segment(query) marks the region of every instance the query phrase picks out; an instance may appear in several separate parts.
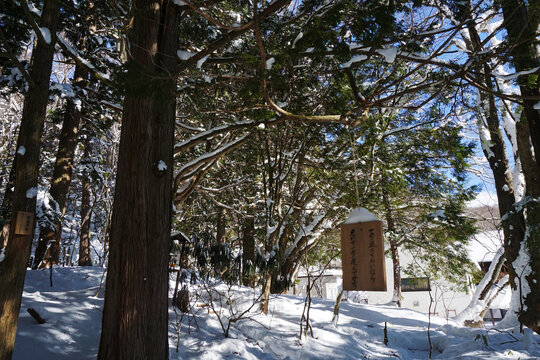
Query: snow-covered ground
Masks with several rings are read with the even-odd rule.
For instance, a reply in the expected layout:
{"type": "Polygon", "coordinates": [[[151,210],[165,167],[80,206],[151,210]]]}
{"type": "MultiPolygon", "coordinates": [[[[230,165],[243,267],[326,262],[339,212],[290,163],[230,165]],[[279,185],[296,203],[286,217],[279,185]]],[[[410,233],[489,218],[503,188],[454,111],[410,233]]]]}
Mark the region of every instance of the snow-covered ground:
{"type": "MultiPolygon", "coordinates": [[[[257,294],[249,288],[229,288],[221,283],[214,291],[200,285],[190,287],[192,311],[183,316],[179,337],[177,337],[177,316],[171,307],[169,333],[170,359],[397,359],[429,359],[428,316],[410,309],[402,309],[381,305],[366,305],[342,303],[337,327],[332,324],[334,301],[314,298],[309,315],[315,336],[299,339],[301,313],[304,308],[304,298],[288,295],[272,297],[268,315],[261,314],[257,306],[233,323],[227,339],[215,313],[220,315],[226,329],[231,311],[237,315],[252,305],[257,294]],[[384,346],[384,327],[387,322],[388,344],[384,346]],[[211,293],[214,307],[208,306],[211,293]],[[176,353],[177,339],[180,347],[176,353]]],[[[38,359],[95,359],[99,343],[103,290],[97,296],[103,268],[56,268],[53,275],[54,287],[49,286],[49,271],[28,271],[13,358],[17,360],[38,359]],[[25,310],[33,307],[48,321],[40,326],[25,310]]],[[[470,329],[438,317],[431,317],[431,339],[434,359],[540,359],[540,337],[528,329],[521,335],[518,329],[470,329]]]]}

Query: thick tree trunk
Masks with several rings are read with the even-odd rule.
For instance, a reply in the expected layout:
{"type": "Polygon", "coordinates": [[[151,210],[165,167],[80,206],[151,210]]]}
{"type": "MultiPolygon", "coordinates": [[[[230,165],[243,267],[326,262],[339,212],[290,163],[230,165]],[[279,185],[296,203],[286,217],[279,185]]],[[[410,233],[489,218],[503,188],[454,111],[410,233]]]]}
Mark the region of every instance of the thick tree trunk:
{"type": "MultiPolygon", "coordinates": [[[[85,175],[82,181],[81,215],[80,243],[79,248],[79,253],[78,266],[92,266],[90,250],[91,211],[92,207],[91,204],[91,185],[89,177],[85,175]]],[[[83,159],[89,159],[91,155],[91,143],[88,138],[85,142],[85,148],[83,156],[83,159]]]]}
{"type": "Polygon", "coordinates": [[[5,260],[0,264],[0,360],[11,359],[15,338],[27,263],[31,249],[33,234],[23,235],[16,234],[16,219],[19,212],[27,212],[35,214],[39,163],[39,148],[45,117],[49,85],[59,13],[59,0],[45,0],[39,26],[43,28],[48,28],[51,36],[49,43],[39,39],[32,55],[32,67],[30,75],[33,81],[29,86],[25,99],[17,147],[24,146],[25,150],[24,155],[17,154],[16,176],[13,197],[10,228],[5,260]]]}
{"type": "MultiPolygon", "coordinates": [[[[479,94],[482,107],[482,113],[478,120],[483,152],[490,166],[494,177],[499,209],[499,215],[503,218],[512,212],[516,198],[514,192],[513,179],[506,153],[504,141],[500,128],[500,123],[495,99],[493,95],[482,92],[479,94]],[[488,134],[485,139],[481,136],[485,126],[482,117],[484,117],[487,124],[487,130],[488,134]]],[[[511,265],[518,256],[525,233],[525,220],[522,214],[518,214],[507,219],[503,224],[505,257],[509,263],[511,265]]],[[[488,64],[484,64],[483,71],[478,71],[476,75],[478,81],[489,88],[493,88],[491,78],[491,70],[488,64]]],[[[472,23],[469,23],[468,28],[472,44],[472,50],[477,51],[481,51],[481,39],[476,29],[472,23]]],[[[513,290],[517,290],[517,282],[516,280],[519,276],[513,266],[509,266],[510,283],[513,290]]]]}
{"type": "MultiPolygon", "coordinates": [[[[66,210],[66,201],[72,177],[73,169],[73,159],[78,141],[78,137],[81,114],[80,110],[70,98],[66,103],[66,111],[64,117],[53,173],[50,190],[51,197],[57,202],[61,215],[64,215],[66,210]]],[[[62,222],[60,219],[55,225],[54,229],[44,227],[40,228],[40,232],[37,246],[35,252],[33,268],[37,268],[42,260],[47,260],[51,265],[59,262],[62,232],[62,222]],[[50,259],[43,259],[48,245],[51,244],[50,259]]],[[[73,85],[76,87],[82,88],[86,86],[88,78],[88,70],[77,64],[74,74],[73,85]]]]}
{"type": "MultiPolygon", "coordinates": [[[[525,296],[524,302],[519,303],[526,306],[519,315],[519,320],[526,325],[538,333],[540,329],[540,248],[540,206],[539,202],[540,196],[540,168],[535,160],[529,134],[529,124],[524,118],[526,115],[522,113],[522,118],[516,123],[518,136],[517,138],[519,153],[526,183],[525,196],[525,207],[527,231],[525,240],[527,243],[526,249],[530,257],[529,262],[531,273],[511,285],[521,290],[523,286],[523,282],[526,281],[531,292],[525,296]]],[[[522,296],[519,290],[517,296],[522,296]]],[[[511,309],[514,311],[522,309],[511,309]]]]}
{"type": "MultiPolygon", "coordinates": [[[[540,8],[537,4],[514,0],[504,0],[501,2],[504,18],[504,26],[508,33],[508,40],[512,46],[511,50],[512,60],[516,70],[519,72],[534,69],[540,65],[540,56],[538,52],[537,43],[538,19],[540,16],[540,8]]],[[[523,107],[530,129],[530,134],[536,157],[536,162],[540,167],[540,112],[533,107],[540,97],[540,81],[537,75],[522,75],[517,78],[520,85],[521,96],[523,97],[523,107]]]]}
{"type": "Polygon", "coordinates": [[[243,252],[242,255],[242,282],[244,286],[254,287],[254,274],[250,274],[250,270],[254,268],[255,264],[255,221],[254,217],[250,217],[245,220],[243,228],[242,245],[243,252]]]}
{"type": "Polygon", "coordinates": [[[172,157],[175,116],[175,98],[176,78],[172,77],[177,64],[177,10],[172,0],[150,2],[140,0],[135,2],[133,24],[130,34],[131,54],[127,76],[144,90],[136,93],[134,88],[129,89],[124,101],[120,146],[110,240],[109,259],[101,336],[98,359],[105,360],[168,359],[168,353],[168,265],[172,203],[172,157]]]}
{"type": "MultiPolygon", "coordinates": [[[[540,112],[534,108],[540,97],[540,80],[536,74],[518,76],[518,80],[523,101],[523,112],[528,124],[530,137],[534,153],[527,160],[535,159],[536,167],[529,163],[527,167],[523,167],[524,174],[527,181],[526,194],[528,198],[525,208],[527,229],[524,248],[513,246],[512,250],[516,257],[508,259],[514,261],[519,256],[528,252],[529,259],[530,274],[516,280],[511,278],[510,284],[515,289],[523,289],[522,282],[526,281],[530,290],[529,294],[524,294],[524,306],[519,315],[520,322],[526,325],[538,333],[540,332],[540,191],[538,181],[540,177],[540,112]]],[[[540,9],[536,3],[530,3],[514,0],[503,0],[501,4],[504,18],[504,26],[508,33],[508,41],[512,44],[511,53],[514,66],[518,72],[534,69],[540,65],[540,55],[538,51],[537,37],[540,9]]],[[[526,141],[522,141],[525,148],[520,149],[520,156],[523,151],[530,152],[526,141]]]]}

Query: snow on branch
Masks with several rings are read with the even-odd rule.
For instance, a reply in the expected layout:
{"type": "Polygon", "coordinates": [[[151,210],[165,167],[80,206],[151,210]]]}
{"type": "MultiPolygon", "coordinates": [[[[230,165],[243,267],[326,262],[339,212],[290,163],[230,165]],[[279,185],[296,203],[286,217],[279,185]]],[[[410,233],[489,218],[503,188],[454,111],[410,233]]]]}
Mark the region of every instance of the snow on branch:
{"type": "Polygon", "coordinates": [[[50,31],[46,28],[40,28],[35,19],[36,14],[31,11],[28,4],[27,0],[20,0],[20,4],[27,19],[31,27],[39,40],[47,44],[51,44],[50,31]],[[45,38],[48,31],[49,38],[47,39],[45,38]],[[42,31],[42,29],[47,29],[46,31],[42,31]]]}
{"type": "Polygon", "coordinates": [[[250,127],[255,125],[255,121],[251,120],[247,120],[245,121],[241,121],[229,124],[227,124],[215,127],[201,133],[197,134],[182,142],[178,143],[174,146],[174,153],[177,154],[183,151],[185,151],[196,145],[197,145],[211,139],[217,135],[237,129],[241,128],[250,127]]]}
{"type": "Polygon", "coordinates": [[[175,177],[180,177],[184,175],[187,171],[196,166],[202,163],[206,163],[215,159],[222,156],[228,152],[240,146],[247,140],[248,136],[243,136],[226,144],[219,148],[209,153],[207,153],[197,158],[190,161],[181,167],[175,177]]]}
{"type": "Polygon", "coordinates": [[[316,215],[312,221],[307,225],[303,223],[302,224],[293,243],[286,249],[285,254],[285,258],[288,258],[293,252],[298,251],[299,248],[305,245],[308,246],[316,241],[324,232],[326,230],[332,226],[329,223],[324,221],[327,215],[324,210],[316,215]]]}
{"type": "Polygon", "coordinates": [[[268,5],[265,9],[258,14],[257,19],[253,19],[244,24],[230,30],[221,37],[212,42],[204,49],[196,53],[188,59],[180,63],[177,69],[177,74],[187,69],[212,53],[217,50],[225,46],[238,37],[244,34],[253,28],[258,21],[265,19],[280,10],[288,4],[291,0],[275,0],[268,5]]]}
{"type": "Polygon", "coordinates": [[[82,66],[95,75],[97,79],[102,81],[108,83],[110,82],[110,78],[108,74],[103,73],[96,69],[94,65],[80,55],[77,50],[67,43],[68,42],[59,35],[57,35],[58,42],[57,42],[64,51],[78,64],[82,66]]]}

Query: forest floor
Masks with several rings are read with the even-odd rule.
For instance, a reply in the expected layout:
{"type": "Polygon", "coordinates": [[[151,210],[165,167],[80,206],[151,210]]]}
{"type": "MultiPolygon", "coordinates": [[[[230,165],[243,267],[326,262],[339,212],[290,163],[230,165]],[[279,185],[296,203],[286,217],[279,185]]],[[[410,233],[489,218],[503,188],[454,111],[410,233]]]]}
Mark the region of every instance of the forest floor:
{"type": "MultiPolygon", "coordinates": [[[[412,310],[380,305],[365,305],[343,302],[337,326],[332,323],[334,301],[313,298],[309,315],[314,337],[309,333],[300,340],[300,321],[304,307],[304,298],[287,295],[271,297],[268,316],[261,313],[257,304],[253,305],[258,295],[252,289],[226,286],[222,284],[190,285],[191,310],[182,316],[170,307],[169,334],[169,359],[405,359],[429,359],[428,326],[431,340],[433,359],[540,359],[540,337],[527,328],[522,335],[518,329],[474,329],[461,326],[451,320],[433,316],[429,319],[427,315],[412,310]],[[223,335],[231,318],[233,320],[227,338],[223,335]],[[384,345],[384,330],[386,322],[388,343],[384,345]]],[[[53,272],[53,287],[49,286],[49,270],[27,271],[13,360],[95,359],[99,343],[104,286],[100,290],[103,268],[55,268],[53,272]],[[27,308],[34,308],[47,322],[40,325],[27,312],[27,308]]]]}

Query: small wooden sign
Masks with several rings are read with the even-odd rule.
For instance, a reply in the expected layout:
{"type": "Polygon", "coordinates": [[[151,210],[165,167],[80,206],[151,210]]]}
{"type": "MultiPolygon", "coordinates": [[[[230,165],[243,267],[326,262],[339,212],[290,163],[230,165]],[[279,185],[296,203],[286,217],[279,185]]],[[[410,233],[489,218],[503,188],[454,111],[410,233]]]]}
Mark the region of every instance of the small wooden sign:
{"type": "Polygon", "coordinates": [[[17,214],[15,233],[17,235],[32,235],[33,228],[34,214],[35,213],[19,211],[17,214]]]}
{"type": "Polygon", "coordinates": [[[343,281],[343,289],[357,291],[387,291],[383,236],[382,233],[382,222],[378,220],[372,215],[371,221],[364,221],[352,222],[348,221],[341,226],[341,238],[343,281]]]}

